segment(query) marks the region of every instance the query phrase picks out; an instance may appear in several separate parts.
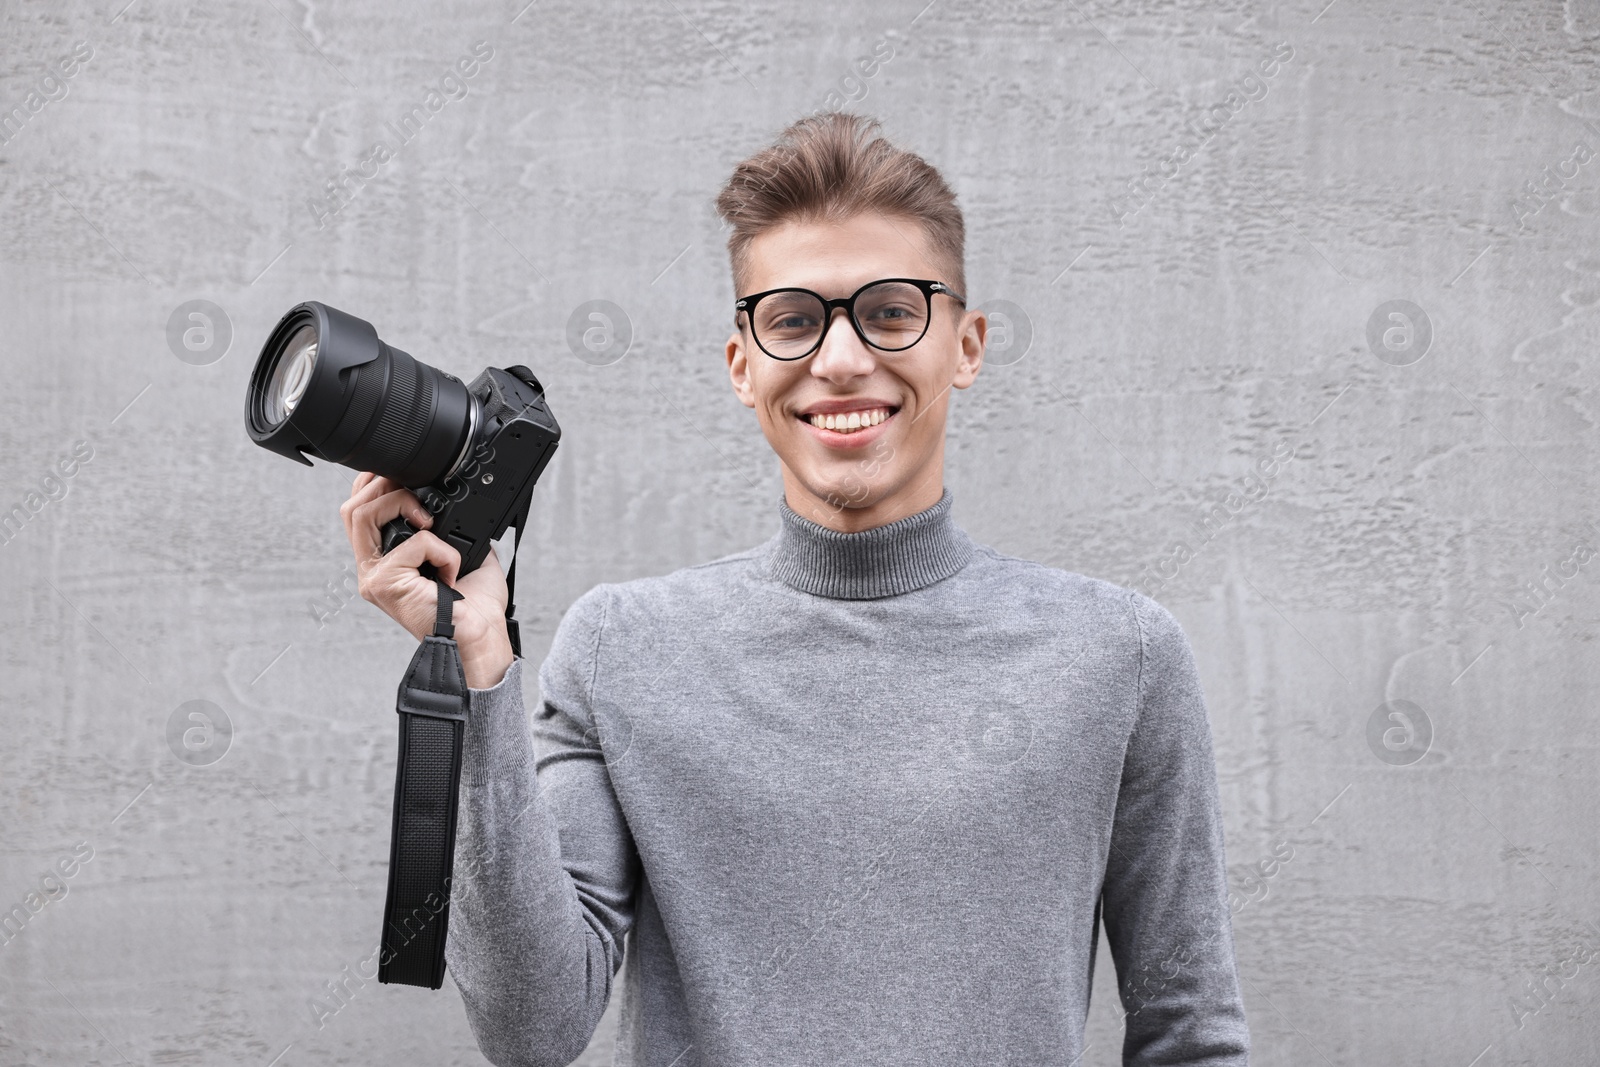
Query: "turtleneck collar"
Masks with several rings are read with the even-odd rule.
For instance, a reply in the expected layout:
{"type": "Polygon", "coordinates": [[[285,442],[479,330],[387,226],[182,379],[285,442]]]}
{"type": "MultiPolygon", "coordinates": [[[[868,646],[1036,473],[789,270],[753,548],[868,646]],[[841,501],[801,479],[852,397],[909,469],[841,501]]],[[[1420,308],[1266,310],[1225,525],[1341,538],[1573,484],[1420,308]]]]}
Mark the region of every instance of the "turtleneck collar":
{"type": "Polygon", "coordinates": [[[879,527],[852,533],[840,533],[800,516],[780,497],[781,529],[769,543],[767,563],[770,576],[806,593],[840,599],[870,599],[902,594],[927,586],[959,571],[974,554],[974,542],[951,518],[952,495],[946,487],[939,501],[927,509],[879,527]]]}

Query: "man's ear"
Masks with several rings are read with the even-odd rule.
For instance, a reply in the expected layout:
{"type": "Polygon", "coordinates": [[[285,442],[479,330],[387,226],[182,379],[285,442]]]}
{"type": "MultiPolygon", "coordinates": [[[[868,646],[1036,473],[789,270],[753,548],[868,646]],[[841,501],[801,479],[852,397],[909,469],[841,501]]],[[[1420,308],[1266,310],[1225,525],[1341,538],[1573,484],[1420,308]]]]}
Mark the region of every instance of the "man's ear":
{"type": "Polygon", "coordinates": [[[749,365],[741,331],[736,330],[730,337],[726,346],[726,356],[728,363],[730,378],[735,394],[746,407],[755,408],[754,391],[749,378],[749,365]]]}
{"type": "Polygon", "coordinates": [[[970,311],[964,315],[958,327],[961,351],[952,385],[957,388],[964,389],[970,386],[977,376],[984,359],[987,328],[987,317],[982,311],[970,311]]]}

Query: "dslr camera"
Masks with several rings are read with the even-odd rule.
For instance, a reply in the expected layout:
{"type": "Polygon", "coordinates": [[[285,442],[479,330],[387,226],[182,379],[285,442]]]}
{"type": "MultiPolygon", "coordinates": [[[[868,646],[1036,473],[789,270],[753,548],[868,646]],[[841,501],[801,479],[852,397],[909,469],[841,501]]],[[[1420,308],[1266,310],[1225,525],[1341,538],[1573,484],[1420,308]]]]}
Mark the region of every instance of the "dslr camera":
{"type": "MultiPolygon", "coordinates": [[[[248,387],[246,421],[250,437],[262,447],[310,466],[312,457],[385,476],[413,491],[433,517],[431,531],[460,552],[462,577],[477,568],[509,526],[516,525],[520,541],[533,488],[559,443],[560,430],[548,407],[539,381],[525,366],[487,367],[468,384],[381,341],[371,323],[321,303],[309,300],[292,308],[280,319],[260,353],[248,387]]],[[[382,552],[387,552],[417,531],[400,516],[382,527],[382,552]]],[[[420,572],[433,578],[433,568],[425,563],[420,572]]]]}

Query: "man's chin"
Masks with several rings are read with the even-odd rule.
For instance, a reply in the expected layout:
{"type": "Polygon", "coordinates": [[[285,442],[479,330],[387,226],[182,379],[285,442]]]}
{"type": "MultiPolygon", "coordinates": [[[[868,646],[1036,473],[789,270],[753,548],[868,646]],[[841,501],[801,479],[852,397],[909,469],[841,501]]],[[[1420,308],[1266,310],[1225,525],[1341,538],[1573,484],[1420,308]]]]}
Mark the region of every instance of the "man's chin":
{"type": "Polygon", "coordinates": [[[887,494],[886,487],[878,483],[876,478],[871,483],[859,478],[837,478],[816,477],[799,479],[811,505],[828,513],[836,514],[845,510],[870,508],[882,500],[887,494]]]}

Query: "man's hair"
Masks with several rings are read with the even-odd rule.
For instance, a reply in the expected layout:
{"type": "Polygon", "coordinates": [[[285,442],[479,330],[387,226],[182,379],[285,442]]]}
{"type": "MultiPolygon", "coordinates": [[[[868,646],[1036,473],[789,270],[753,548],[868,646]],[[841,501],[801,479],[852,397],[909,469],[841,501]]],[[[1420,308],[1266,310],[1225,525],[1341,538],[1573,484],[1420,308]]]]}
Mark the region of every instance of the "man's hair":
{"type": "Polygon", "coordinates": [[[749,275],[749,245],[756,236],[787,221],[842,221],[862,213],[908,218],[922,223],[931,252],[947,275],[940,279],[965,296],[963,216],[954,194],[938,171],[920,156],[894,146],[877,134],[880,124],[875,118],[848,113],[828,112],[802,118],[784,130],[776,142],[738,164],[715,201],[718,214],[733,227],[727,243],[737,295],[742,295],[749,275]]]}

